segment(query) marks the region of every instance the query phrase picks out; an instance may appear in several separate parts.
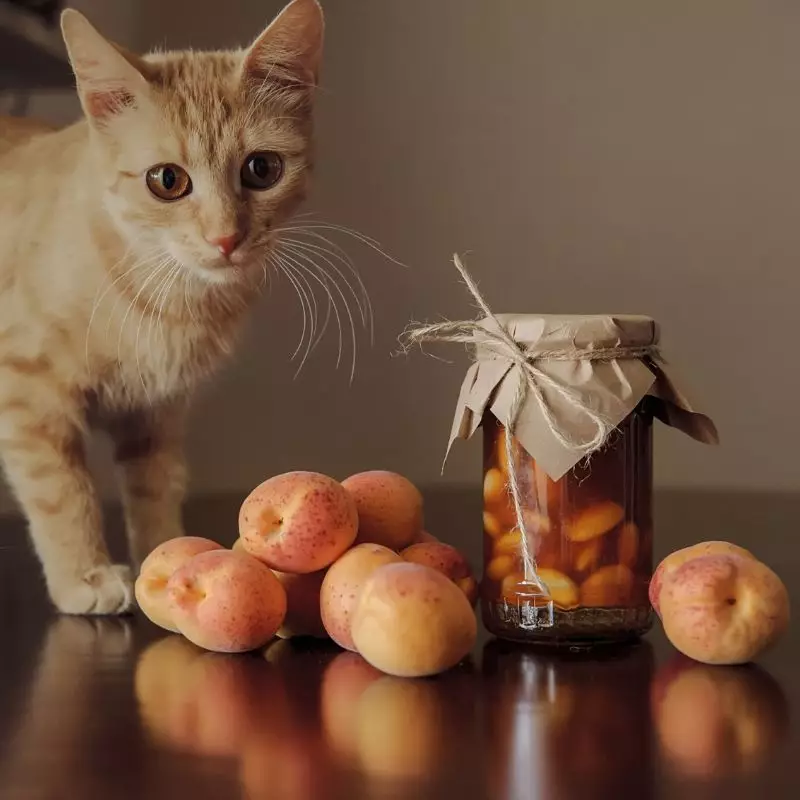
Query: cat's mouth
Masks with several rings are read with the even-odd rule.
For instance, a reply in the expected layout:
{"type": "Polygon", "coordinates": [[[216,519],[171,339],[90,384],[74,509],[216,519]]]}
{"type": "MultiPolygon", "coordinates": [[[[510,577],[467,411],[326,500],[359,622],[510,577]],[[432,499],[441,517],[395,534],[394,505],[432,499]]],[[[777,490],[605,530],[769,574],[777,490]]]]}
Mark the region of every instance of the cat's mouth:
{"type": "Polygon", "coordinates": [[[243,268],[230,263],[226,264],[212,266],[192,264],[188,267],[195,275],[206,283],[219,286],[239,281],[243,268]]]}
{"type": "Polygon", "coordinates": [[[189,254],[185,252],[175,252],[174,257],[179,263],[194,276],[206,283],[218,286],[242,281],[243,277],[261,270],[258,253],[251,248],[243,248],[225,256],[221,255],[209,256],[205,254],[189,254]]]}

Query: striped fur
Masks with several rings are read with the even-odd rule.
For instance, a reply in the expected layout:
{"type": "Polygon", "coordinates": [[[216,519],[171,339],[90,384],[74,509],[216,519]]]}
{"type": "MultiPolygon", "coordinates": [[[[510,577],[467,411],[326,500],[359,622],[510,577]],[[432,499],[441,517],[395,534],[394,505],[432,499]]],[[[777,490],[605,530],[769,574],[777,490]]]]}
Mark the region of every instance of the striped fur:
{"type": "Polygon", "coordinates": [[[221,52],[175,52],[136,57],[108,43],[76,12],[66,12],[62,23],[86,118],[62,131],[26,120],[0,120],[0,421],[0,455],[9,482],[29,521],[30,532],[54,605],[68,613],[117,613],[132,604],[130,570],[111,564],[103,538],[99,508],[84,457],[84,436],[93,426],[105,430],[113,439],[132,553],[137,560],[160,541],[181,534],[180,507],[186,481],[181,442],[191,389],[213,372],[232,349],[247,312],[263,286],[265,257],[273,244],[273,229],[289,218],[303,198],[311,168],[311,109],[322,38],[322,16],[316,0],[294,0],[248,50],[221,52]],[[249,152],[274,150],[284,157],[284,175],[276,186],[260,193],[242,188],[238,172],[249,152]],[[161,202],[148,191],[144,176],[150,166],[177,163],[192,175],[193,193],[175,203],[161,202]],[[246,232],[235,262],[229,263],[209,241],[232,230],[246,232]]]}

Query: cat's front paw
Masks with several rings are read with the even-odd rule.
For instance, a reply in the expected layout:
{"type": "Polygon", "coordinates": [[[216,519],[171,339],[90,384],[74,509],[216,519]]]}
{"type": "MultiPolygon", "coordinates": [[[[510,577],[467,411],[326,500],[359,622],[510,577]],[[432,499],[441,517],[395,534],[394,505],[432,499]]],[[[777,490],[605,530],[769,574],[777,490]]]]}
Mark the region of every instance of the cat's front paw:
{"type": "Polygon", "coordinates": [[[102,615],[121,614],[131,610],[134,603],[133,580],[130,568],[123,565],[102,565],[92,569],[80,577],[50,583],[50,595],[58,610],[65,614],[80,615],[102,615]]]}

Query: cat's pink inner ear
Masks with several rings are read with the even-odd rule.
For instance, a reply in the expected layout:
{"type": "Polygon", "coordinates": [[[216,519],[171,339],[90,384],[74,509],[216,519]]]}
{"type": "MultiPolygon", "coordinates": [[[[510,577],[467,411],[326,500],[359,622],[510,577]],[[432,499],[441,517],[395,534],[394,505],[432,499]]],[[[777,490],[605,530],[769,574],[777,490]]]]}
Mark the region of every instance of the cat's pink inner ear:
{"type": "Polygon", "coordinates": [[[289,79],[305,84],[313,84],[317,81],[322,54],[324,34],[324,19],[322,10],[317,0],[292,0],[255,41],[244,55],[244,77],[261,82],[273,78],[277,81],[289,79]]]}
{"type": "Polygon", "coordinates": [[[84,103],[87,114],[98,120],[104,120],[126,109],[135,105],[135,99],[133,95],[123,89],[118,90],[98,91],[89,91],[84,96],[84,103]]]}
{"type": "Polygon", "coordinates": [[[133,63],[133,56],[126,57],[121,50],[103,37],[79,12],[68,10],[62,14],[62,31],[69,55],[77,80],[79,93],[85,110],[88,116],[98,121],[104,121],[109,117],[135,105],[137,97],[147,89],[147,81],[142,72],[133,63]]]}

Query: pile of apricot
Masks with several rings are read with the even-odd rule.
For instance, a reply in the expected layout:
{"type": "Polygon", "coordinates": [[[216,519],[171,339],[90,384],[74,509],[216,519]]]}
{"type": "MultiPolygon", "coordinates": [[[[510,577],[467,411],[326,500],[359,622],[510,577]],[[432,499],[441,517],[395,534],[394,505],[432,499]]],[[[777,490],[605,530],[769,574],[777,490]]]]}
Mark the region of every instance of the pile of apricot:
{"type": "Polygon", "coordinates": [[[239,513],[239,538],[230,551],[212,540],[186,536],[163,543],[146,558],[135,586],[139,607],[157,625],[182,635],[199,647],[218,652],[244,652],[262,647],[274,637],[302,636],[329,637],[342,647],[361,654],[371,665],[394,676],[411,677],[430,675],[449,669],[463,659],[474,646],[477,626],[473,608],[478,587],[464,555],[423,530],[423,497],[413,484],[395,472],[374,471],[355,474],[342,482],[315,472],[292,472],[265,480],[245,500],[239,513]]]}

